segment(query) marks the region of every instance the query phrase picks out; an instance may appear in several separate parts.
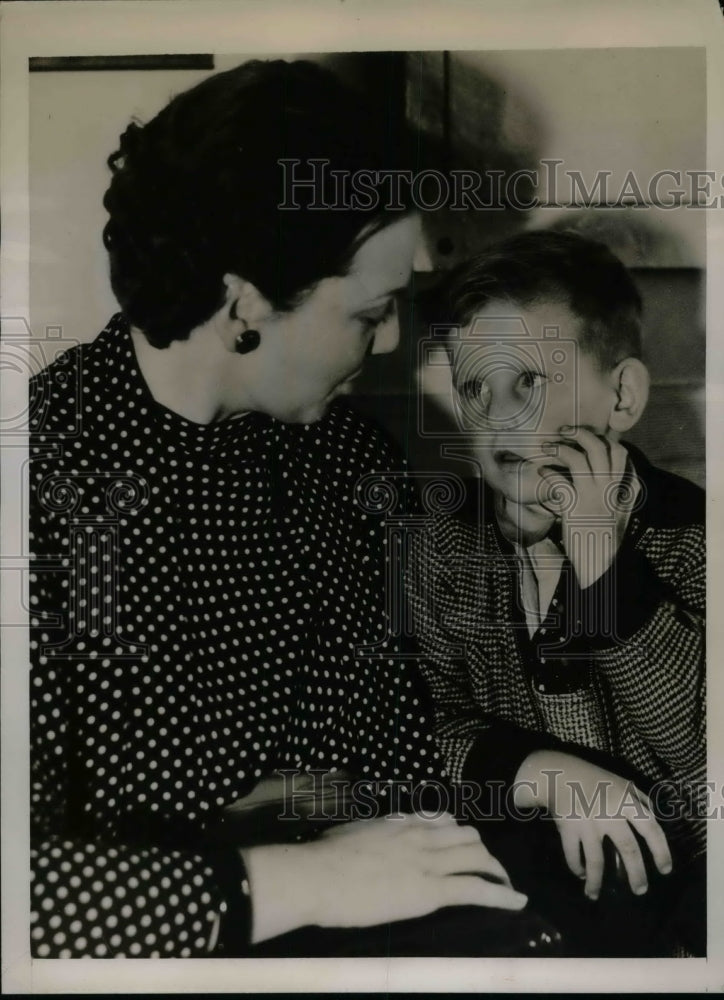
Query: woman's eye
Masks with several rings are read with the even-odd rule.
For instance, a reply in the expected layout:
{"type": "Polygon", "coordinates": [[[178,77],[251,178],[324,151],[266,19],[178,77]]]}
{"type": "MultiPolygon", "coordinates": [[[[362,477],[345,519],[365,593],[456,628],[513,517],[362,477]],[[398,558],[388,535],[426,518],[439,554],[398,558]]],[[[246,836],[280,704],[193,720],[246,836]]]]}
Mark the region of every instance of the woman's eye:
{"type": "Polygon", "coordinates": [[[392,315],[395,308],[395,304],[394,300],[390,300],[383,309],[377,310],[373,313],[359,316],[359,320],[365,332],[374,330],[389,319],[392,315]]]}
{"type": "Polygon", "coordinates": [[[521,372],[518,378],[518,386],[525,389],[531,389],[542,384],[545,381],[546,377],[542,372],[532,370],[521,372]]]}

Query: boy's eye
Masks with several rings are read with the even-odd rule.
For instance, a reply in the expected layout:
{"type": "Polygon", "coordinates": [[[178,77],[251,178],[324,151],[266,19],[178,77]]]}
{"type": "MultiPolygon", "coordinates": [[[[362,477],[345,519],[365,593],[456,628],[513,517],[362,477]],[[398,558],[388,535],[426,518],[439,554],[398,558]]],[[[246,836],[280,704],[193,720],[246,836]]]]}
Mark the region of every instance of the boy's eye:
{"type": "Polygon", "coordinates": [[[546,376],[541,372],[534,370],[527,370],[520,374],[517,381],[520,388],[527,389],[531,389],[542,384],[546,380],[546,376]]]}
{"type": "Polygon", "coordinates": [[[482,378],[471,378],[457,385],[457,389],[458,393],[463,400],[467,402],[475,402],[482,398],[484,391],[484,383],[482,378]]]}
{"type": "Polygon", "coordinates": [[[487,380],[481,377],[474,377],[461,382],[456,385],[457,392],[463,402],[472,407],[481,414],[489,408],[491,401],[491,388],[487,380]]]}

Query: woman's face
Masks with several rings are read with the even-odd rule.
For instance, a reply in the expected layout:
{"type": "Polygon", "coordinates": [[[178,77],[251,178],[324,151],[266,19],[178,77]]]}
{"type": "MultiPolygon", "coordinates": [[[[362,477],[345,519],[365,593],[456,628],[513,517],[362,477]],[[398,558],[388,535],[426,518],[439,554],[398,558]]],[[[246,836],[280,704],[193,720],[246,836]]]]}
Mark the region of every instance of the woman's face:
{"type": "Polygon", "coordinates": [[[353,379],[361,372],[367,354],[388,353],[396,348],[399,338],[395,293],[407,286],[420,236],[420,219],[409,215],[393,223],[369,237],[356,252],[347,276],[324,278],[299,307],[288,313],[273,313],[255,324],[261,333],[261,343],[255,352],[244,357],[251,363],[246,391],[251,398],[252,407],[284,421],[308,423],[319,420],[335,397],[352,392],[353,379]]]}

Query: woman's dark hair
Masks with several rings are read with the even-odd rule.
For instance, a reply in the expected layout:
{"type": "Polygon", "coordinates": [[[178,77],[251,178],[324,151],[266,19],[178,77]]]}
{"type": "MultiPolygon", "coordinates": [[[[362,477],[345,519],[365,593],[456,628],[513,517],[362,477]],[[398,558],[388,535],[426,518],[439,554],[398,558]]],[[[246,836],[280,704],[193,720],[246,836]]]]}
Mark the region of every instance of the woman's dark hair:
{"type": "Polygon", "coordinates": [[[344,273],[356,251],[361,231],[370,234],[401,215],[383,211],[385,200],[377,179],[378,198],[368,198],[369,208],[343,207],[321,211],[314,203],[339,204],[339,180],[330,171],[379,171],[399,168],[401,150],[408,148],[398,128],[378,119],[331,72],[311,62],[253,61],[210,77],[175,98],[145,126],[131,124],[120,139],[120,147],[108,160],[113,176],[103,202],[110,216],[102,234],[110,256],[111,286],[125,314],[157,348],[183,338],[220,308],[224,300],[223,273],[235,273],[252,282],[277,311],[289,310],[323,277],[344,273]],[[299,208],[279,209],[280,204],[291,199],[287,178],[309,179],[315,169],[320,188],[297,185],[292,195],[299,208]],[[280,165],[281,158],[298,160],[297,165],[280,165]],[[309,164],[312,159],[329,161],[325,166],[309,164]]]}
{"type": "Polygon", "coordinates": [[[524,307],[547,301],[559,301],[565,304],[579,321],[578,339],[582,349],[592,355],[603,370],[609,370],[626,357],[641,357],[641,297],[626,267],[605,245],[568,231],[537,230],[523,233],[491,246],[452,272],[436,295],[436,307],[444,321],[466,326],[477,312],[491,301],[502,300],[524,307]]]}

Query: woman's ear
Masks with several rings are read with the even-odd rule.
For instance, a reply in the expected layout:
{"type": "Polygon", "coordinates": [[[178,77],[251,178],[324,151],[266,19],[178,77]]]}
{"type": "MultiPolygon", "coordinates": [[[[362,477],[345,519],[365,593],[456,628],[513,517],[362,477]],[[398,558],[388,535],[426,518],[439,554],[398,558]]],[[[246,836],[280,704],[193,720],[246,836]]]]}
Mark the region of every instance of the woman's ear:
{"type": "Polygon", "coordinates": [[[609,425],[612,430],[622,433],[631,429],[639,420],[647,404],[650,380],[648,369],[641,360],[632,357],[624,360],[615,367],[611,374],[615,398],[609,418],[609,425]]]}
{"type": "Polygon", "coordinates": [[[216,315],[217,329],[223,340],[233,346],[234,340],[241,330],[255,328],[273,313],[271,305],[254,284],[235,274],[227,273],[222,278],[225,289],[224,303],[216,315]]]}

